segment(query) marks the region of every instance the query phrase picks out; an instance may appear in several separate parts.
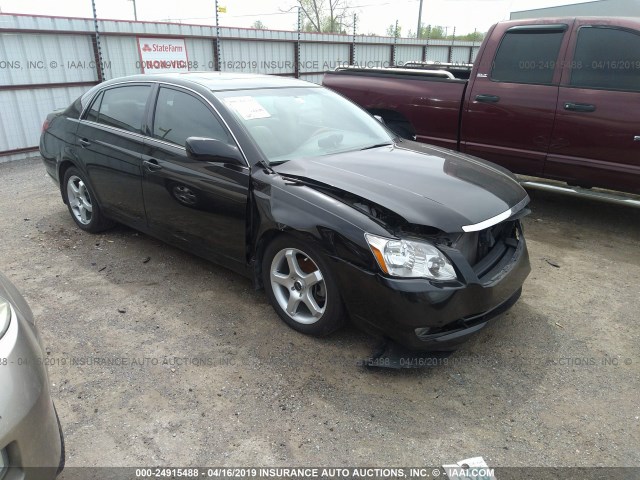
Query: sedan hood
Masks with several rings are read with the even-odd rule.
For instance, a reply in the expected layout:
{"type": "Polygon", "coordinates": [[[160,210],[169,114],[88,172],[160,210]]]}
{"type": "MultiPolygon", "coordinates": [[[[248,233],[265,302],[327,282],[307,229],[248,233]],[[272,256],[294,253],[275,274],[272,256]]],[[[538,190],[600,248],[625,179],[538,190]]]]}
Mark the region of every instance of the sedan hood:
{"type": "Polygon", "coordinates": [[[358,196],[388,209],[412,224],[429,226],[450,233],[463,231],[463,227],[478,224],[503,213],[517,205],[526,206],[527,194],[511,174],[499,167],[476,158],[448,150],[407,141],[411,148],[393,145],[320,157],[295,159],[274,167],[279,174],[329,186],[358,196]]]}

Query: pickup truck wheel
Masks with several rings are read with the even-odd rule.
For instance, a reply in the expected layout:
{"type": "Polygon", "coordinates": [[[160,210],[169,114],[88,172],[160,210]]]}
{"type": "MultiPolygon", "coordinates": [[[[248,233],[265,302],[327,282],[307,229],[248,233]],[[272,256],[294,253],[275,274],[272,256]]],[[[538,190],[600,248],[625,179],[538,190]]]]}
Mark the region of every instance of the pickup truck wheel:
{"type": "Polygon", "coordinates": [[[107,229],[113,226],[114,222],[104,217],[100,207],[92,190],[84,176],[78,169],[72,167],[67,169],[64,176],[63,193],[65,202],[74,221],[81,229],[89,232],[96,233],[107,229]]]}
{"type": "Polygon", "coordinates": [[[337,285],[327,262],[316,247],[289,236],[280,236],[273,240],[266,250],[262,262],[263,281],[268,298],[279,316],[291,327],[301,333],[318,336],[328,335],[340,327],[344,319],[344,309],[337,285]]]}

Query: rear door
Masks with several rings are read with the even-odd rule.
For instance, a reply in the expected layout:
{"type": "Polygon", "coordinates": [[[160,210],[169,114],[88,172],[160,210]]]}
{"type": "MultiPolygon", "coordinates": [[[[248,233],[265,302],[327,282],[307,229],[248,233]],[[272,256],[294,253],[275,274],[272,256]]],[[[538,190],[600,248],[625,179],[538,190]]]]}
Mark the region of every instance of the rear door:
{"type": "Polygon", "coordinates": [[[141,169],[143,142],[142,132],[148,99],[152,87],[148,84],[127,84],[107,88],[97,95],[81,120],[76,133],[77,148],[76,152],[87,173],[100,205],[110,217],[136,227],[143,227],[146,223],[142,194],[141,169]]]}
{"type": "Polygon", "coordinates": [[[556,121],[551,145],[544,173],[548,177],[560,179],[583,186],[596,186],[640,193],[640,31],[629,28],[622,28],[609,21],[582,20],[577,22],[569,48],[571,61],[565,66],[559,92],[556,121]]]}
{"type": "Polygon", "coordinates": [[[533,175],[542,175],[553,127],[561,71],[559,65],[568,37],[568,24],[551,23],[513,26],[498,24],[491,35],[499,41],[494,58],[485,53],[481,59],[466,103],[462,118],[461,133],[461,150],[502,165],[518,173],[533,175]]]}
{"type": "Polygon", "coordinates": [[[234,145],[234,140],[219,116],[204,99],[194,92],[174,86],[159,86],[150,134],[146,139],[143,158],[143,191],[149,229],[169,242],[234,269],[241,269],[246,262],[246,212],[249,184],[249,168],[236,165],[196,161],[186,156],[185,140],[191,136],[218,139],[234,145]]]}

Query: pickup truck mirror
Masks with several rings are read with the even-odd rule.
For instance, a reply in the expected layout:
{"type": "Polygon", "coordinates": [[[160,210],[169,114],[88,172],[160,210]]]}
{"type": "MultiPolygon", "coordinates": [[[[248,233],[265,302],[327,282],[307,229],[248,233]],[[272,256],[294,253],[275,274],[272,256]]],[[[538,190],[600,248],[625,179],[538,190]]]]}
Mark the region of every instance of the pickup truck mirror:
{"type": "Polygon", "coordinates": [[[245,165],[244,159],[237,147],[215,139],[199,137],[190,137],[186,139],[185,145],[187,157],[194,160],[199,161],[222,163],[227,163],[239,165],[245,165]]]}
{"type": "Polygon", "coordinates": [[[382,116],[378,115],[374,115],[374,118],[384,125],[385,123],[385,122],[382,116]]]}

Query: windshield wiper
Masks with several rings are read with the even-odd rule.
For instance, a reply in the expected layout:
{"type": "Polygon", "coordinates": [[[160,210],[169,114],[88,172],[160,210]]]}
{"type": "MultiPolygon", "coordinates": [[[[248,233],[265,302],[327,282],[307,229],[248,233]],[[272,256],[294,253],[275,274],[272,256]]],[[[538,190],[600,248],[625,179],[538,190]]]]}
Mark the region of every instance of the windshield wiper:
{"type": "Polygon", "coordinates": [[[287,159],[283,159],[281,160],[277,160],[271,161],[269,162],[269,166],[274,166],[282,164],[291,160],[287,159]]]}
{"type": "Polygon", "coordinates": [[[384,142],[386,143],[381,143],[365,147],[361,148],[361,151],[380,147],[393,145],[393,143],[391,142],[384,142]]]}

